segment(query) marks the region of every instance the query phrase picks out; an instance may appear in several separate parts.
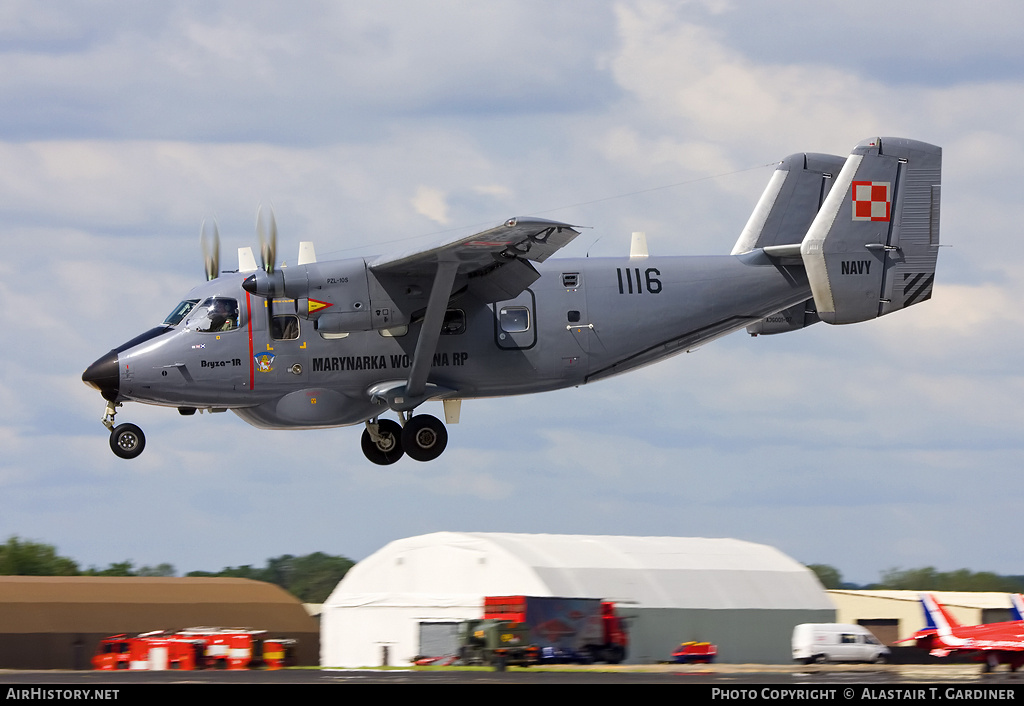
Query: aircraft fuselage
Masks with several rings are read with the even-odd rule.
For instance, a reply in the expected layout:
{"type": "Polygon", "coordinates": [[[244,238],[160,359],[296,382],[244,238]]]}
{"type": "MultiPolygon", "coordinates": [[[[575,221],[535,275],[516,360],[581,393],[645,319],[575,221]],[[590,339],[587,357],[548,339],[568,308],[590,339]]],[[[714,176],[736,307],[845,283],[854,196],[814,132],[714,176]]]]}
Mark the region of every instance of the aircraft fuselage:
{"type": "MultiPolygon", "coordinates": [[[[759,253],[738,256],[553,259],[537,267],[542,276],[515,299],[485,303],[469,295],[451,302],[427,381],[456,392],[459,399],[523,394],[580,385],[668,357],[735,330],[807,299],[811,294],[802,269],[782,267],[759,253]]],[[[264,300],[241,289],[245,274],[226,274],[194,289],[186,298],[197,303],[217,296],[238,302],[238,326],[226,331],[198,331],[189,318],[140,343],[118,351],[117,400],[199,409],[231,409],[248,422],[263,428],[319,428],[360,423],[385,411],[366,394],[377,383],[406,379],[413,358],[419,322],[391,329],[321,335],[310,321],[290,316],[289,301],[274,300],[275,316],[289,318],[290,329],[271,333],[264,300]]]]}

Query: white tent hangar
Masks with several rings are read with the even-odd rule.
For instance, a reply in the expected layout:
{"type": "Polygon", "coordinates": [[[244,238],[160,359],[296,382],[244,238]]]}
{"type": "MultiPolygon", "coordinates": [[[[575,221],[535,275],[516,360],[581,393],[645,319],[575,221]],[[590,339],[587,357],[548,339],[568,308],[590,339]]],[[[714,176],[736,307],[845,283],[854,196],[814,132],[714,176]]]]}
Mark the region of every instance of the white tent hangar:
{"type": "Polygon", "coordinates": [[[484,595],[520,595],[602,598],[616,601],[619,612],[629,620],[630,640],[628,663],[665,661],[678,643],[694,639],[718,644],[720,662],[789,663],[792,627],[802,622],[834,622],[835,608],[813,572],[772,547],[731,539],[440,532],[393,541],[353,567],[327,600],[321,616],[321,664],[325,667],[357,667],[383,664],[403,665],[419,654],[440,655],[450,648],[457,621],[481,616],[484,595]]]}

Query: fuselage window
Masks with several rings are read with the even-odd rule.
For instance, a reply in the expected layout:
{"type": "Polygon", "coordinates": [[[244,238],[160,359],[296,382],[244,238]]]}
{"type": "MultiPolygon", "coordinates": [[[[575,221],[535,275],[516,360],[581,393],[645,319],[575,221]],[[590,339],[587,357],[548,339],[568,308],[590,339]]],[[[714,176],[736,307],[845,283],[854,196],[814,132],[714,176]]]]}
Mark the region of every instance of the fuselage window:
{"type": "Polygon", "coordinates": [[[176,306],[174,310],[167,316],[163,323],[166,325],[175,326],[182,321],[185,317],[197,304],[199,300],[184,300],[176,306]]]}
{"type": "Polygon", "coordinates": [[[237,329],[239,325],[239,314],[237,300],[231,298],[213,297],[206,300],[194,310],[188,321],[188,327],[195,331],[202,332],[223,332],[237,329]]]}
{"type": "Polygon", "coordinates": [[[578,323],[581,319],[581,315],[580,311],[576,310],[569,310],[567,313],[567,321],[570,323],[578,323]]]}
{"type": "Polygon", "coordinates": [[[499,325],[502,330],[509,333],[523,332],[530,329],[530,313],[529,309],[525,307],[512,306],[501,308],[499,312],[499,325]]]}
{"type": "Polygon", "coordinates": [[[458,309],[450,309],[446,311],[444,321],[441,330],[442,335],[457,335],[461,334],[465,331],[466,323],[465,311],[458,309]]]}
{"type": "Polygon", "coordinates": [[[299,320],[297,316],[291,315],[274,315],[272,322],[272,338],[275,340],[295,340],[299,338],[299,320]]]}

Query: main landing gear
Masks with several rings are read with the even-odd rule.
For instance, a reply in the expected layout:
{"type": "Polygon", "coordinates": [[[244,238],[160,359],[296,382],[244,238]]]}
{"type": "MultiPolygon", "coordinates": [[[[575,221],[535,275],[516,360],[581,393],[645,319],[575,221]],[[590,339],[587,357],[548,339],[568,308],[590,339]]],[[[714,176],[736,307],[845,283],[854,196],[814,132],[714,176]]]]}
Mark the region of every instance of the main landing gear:
{"type": "Polygon", "coordinates": [[[379,465],[389,465],[396,462],[405,454],[417,461],[430,461],[441,455],[447,445],[448,435],[444,424],[438,419],[430,415],[406,416],[401,414],[402,425],[390,420],[380,420],[376,418],[367,421],[361,440],[361,445],[364,455],[372,462],[379,465]]]}
{"type": "Polygon", "coordinates": [[[118,404],[108,401],[102,422],[110,432],[109,445],[114,454],[123,459],[133,459],[140,455],[145,447],[145,436],[141,428],[134,424],[126,423],[115,426],[114,421],[118,404]]]}

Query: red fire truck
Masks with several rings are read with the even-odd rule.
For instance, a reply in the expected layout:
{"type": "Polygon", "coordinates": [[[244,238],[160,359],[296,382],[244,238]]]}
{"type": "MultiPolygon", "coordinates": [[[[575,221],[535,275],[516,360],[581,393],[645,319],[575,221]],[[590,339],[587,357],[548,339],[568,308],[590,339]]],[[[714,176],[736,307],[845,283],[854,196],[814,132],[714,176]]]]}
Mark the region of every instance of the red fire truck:
{"type": "Polygon", "coordinates": [[[293,653],[296,641],[292,639],[266,638],[266,631],[241,628],[196,627],[178,631],[155,631],[132,636],[125,634],[115,635],[102,640],[92,661],[95,670],[166,670],[225,669],[240,670],[262,668],[276,670],[294,663],[293,653]]]}

